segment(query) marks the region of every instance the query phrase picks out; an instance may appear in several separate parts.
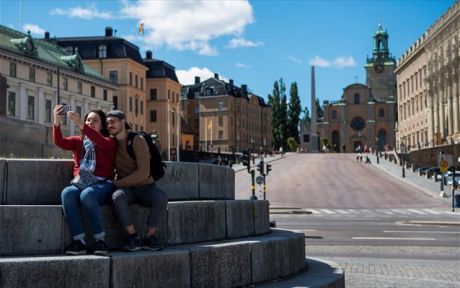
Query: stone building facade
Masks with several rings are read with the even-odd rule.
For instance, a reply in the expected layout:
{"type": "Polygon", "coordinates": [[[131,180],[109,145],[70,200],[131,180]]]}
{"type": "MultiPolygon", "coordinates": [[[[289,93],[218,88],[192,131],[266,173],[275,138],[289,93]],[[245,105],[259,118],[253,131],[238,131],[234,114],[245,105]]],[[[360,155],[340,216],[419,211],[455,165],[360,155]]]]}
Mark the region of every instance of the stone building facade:
{"type": "Polygon", "coordinates": [[[410,150],[441,145],[460,143],[460,75],[459,71],[460,65],[460,3],[456,1],[453,6],[432,25],[402,56],[398,61],[396,71],[398,79],[398,108],[399,112],[397,136],[400,149],[410,150]]]}
{"type": "Polygon", "coordinates": [[[330,150],[338,152],[354,152],[357,147],[365,147],[382,150],[394,147],[395,143],[395,127],[396,113],[395,109],[396,79],[394,72],[396,62],[389,52],[388,40],[389,36],[379,23],[378,29],[373,36],[373,44],[372,57],[368,58],[365,66],[366,74],[366,84],[355,83],[346,87],[340,100],[336,101],[324,101],[323,109],[324,113],[323,118],[318,119],[318,129],[321,145],[326,144],[330,150]]]}
{"type": "Polygon", "coordinates": [[[219,79],[219,75],[215,73],[215,77],[201,82],[199,77],[195,77],[195,84],[183,86],[182,93],[182,105],[184,112],[186,125],[194,132],[194,150],[217,152],[239,152],[245,149],[250,149],[255,152],[259,150],[261,146],[264,151],[271,151],[272,147],[271,121],[272,115],[271,107],[267,105],[262,97],[249,92],[245,84],[238,88],[231,79],[228,83],[219,79]]]}
{"type": "Polygon", "coordinates": [[[182,135],[181,122],[181,112],[180,101],[181,85],[176,75],[174,67],[165,61],[153,58],[151,51],[146,51],[146,59],[143,59],[144,63],[148,68],[146,75],[146,85],[147,89],[146,110],[147,115],[146,130],[149,133],[154,133],[157,138],[157,144],[165,159],[170,160],[178,160],[177,156],[180,149],[184,149],[187,147],[181,147],[181,139],[182,135]]]}
{"type": "Polygon", "coordinates": [[[128,121],[132,126],[133,130],[138,131],[145,131],[147,121],[146,112],[146,73],[148,69],[144,64],[138,47],[125,39],[114,36],[112,27],[105,27],[105,36],[88,36],[49,38],[49,34],[46,34],[45,40],[56,43],[69,52],[74,54],[77,49],[84,63],[89,65],[117,86],[113,96],[113,107],[125,112],[128,121]]]}
{"type": "MultiPolygon", "coordinates": [[[[108,110],[112,108],[112,98],[116,85],[108,81],[100,74],[89,66],[83,63],[79,53],[70,54],[54,44],[41,40],[32,38],[30,34],[25,34],[11,29],[0,25],[0,74],[6,78],[7,89],[6,94],[0,100],[0,106],[4,107],[2,110],[0,130],[0,154],[27,157],[48,157],[56,155],[50,133],[53,120],[53,109],[57,103],[69,105],[80,115],[85,115],[89,110],[97,108],[108,110]]],[[[62,128],[65,134],[73,134],[77,133],[75,126],[65,119],[62,128]]]]}

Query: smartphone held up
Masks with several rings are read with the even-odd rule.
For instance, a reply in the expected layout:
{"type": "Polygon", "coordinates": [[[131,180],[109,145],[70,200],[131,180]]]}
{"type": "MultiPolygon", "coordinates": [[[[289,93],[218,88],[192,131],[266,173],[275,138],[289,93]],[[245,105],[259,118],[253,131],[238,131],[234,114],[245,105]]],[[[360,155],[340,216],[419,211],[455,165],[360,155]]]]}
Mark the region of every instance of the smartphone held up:
{"type": "Polygon", "coordinates": [[[62,110],[60,111],[59,115],[66,115],[67,113],[67,112],[71,111],[71,106],[69,105],[65,105],[67,106],[63,106],[62,110]]]}

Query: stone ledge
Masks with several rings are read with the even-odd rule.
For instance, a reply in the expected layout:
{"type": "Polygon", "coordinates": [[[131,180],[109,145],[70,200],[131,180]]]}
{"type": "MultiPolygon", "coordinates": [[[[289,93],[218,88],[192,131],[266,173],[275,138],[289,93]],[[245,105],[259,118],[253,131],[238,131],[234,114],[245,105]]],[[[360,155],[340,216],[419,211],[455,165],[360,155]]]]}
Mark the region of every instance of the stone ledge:
{"type": "MultiPolygon", "coordinates": [[[[0,204],[9,205],[56,205],[61,203],[60,195],[62,191],[69,183],[72,178],[73,164],[72,160],[26,159],[0,159],[0,204]]],[[[158,187],[164,190],[170,200],[235,200],[234,169],[210,164],[179,162],[166,162],[167,166],[165,176],[157,182],[158,187]]]]}
{"type": "Polygon", "coordinates": [[[304,242],[304,234],[274,228],[270,234],[262,236],[214,242],[180,245],[157,252],[145,251],[127,253],[119,252],[110,253],[108,257],[87,255],[83,256],[11,257],[0,258],[0,284],[1,288],[32,287],[36,288],[61,287],[192,287],[220,287],[224,288],[246,286],[262,280],[258,275],[263,275],[263,280],[277,280],[281,275],[285,276],[302,271],[304,265],[299,266],[295,263],[304,263],[304,246],[291,244],[304,242]],[[281,260],[288,268],[278,265],[274,267],[264,264],[259,266],[254,264],[255,257],[261,257],[272,264],[281,260]],[[273,245],[285,248],[271,252],[273,245]]]}
{"type": "MultiPolygon", "coordinates": [[[[220,200],[218,201],[181,201],[168,203],[168,210],[163,216],[162,225],[159,230],[159,237],[165,243],[175,245],[253,236],[269,232],[268,215],[268,201],[259,200],[255,201],[247,200],[220,200]],[[243,213],[247,217],[242,217],[236,214],[235,210],[243,213]],[[252,228],[257,227],[258,223],[264,223],[265,227],[252,228]]],[[[0,255],[42,255],[62,253],[72,240],[60,205],[0,205],[0,255]]],[[[118,222],[111,206],[105,205],[102,209],[105,230],[107,234],[106,238],[111,250],[120,249],[125,240],[125,233],[118,222]]],[[[146,220],[149,212],[149,208],[133,204],[130,208],[134,221],[139,233],[143,234],[146,228],[146,220]]],[[[89,225],[85,223],[89,238],[88,242],[92,243],[89,225]]]]}

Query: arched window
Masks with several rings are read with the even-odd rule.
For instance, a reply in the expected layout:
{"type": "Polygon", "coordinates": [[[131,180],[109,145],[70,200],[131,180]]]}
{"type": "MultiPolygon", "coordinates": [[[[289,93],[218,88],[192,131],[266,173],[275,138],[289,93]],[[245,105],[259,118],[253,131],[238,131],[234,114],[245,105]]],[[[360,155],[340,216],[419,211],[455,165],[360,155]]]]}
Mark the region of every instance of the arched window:
{"type": "Polygon", "coordinates": [[[378,132],[378,143],[379,151],[384,151],[385,146],[387,142],[387,135],[386,130],[382,129],[381,128],[378,132]]]}
{"type": "Polygon", "coordinates": [[[332,116],[331,114],[332,119],[337,119],[337,111],[336,110],[332,110],[332,116]]]}
{"type": "Polygon", "coordinates": [[[360,97],[359,93],[355,93],[354,96],[354,104],[360,104],[360,97]]]}
{"type": "Polygon", "coordinates": [[[385,110],[382,108],[380,108],[379,111],[379,117],[385,117],[385,110]]]}

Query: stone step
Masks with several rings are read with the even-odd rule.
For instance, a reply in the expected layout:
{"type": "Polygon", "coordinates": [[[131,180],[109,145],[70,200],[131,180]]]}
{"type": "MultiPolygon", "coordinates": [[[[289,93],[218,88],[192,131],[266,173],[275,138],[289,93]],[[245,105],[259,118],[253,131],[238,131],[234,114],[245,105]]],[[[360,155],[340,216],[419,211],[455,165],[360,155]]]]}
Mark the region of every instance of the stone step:
{"type": "MultiPolygon", "coordinates": [[[[169,202],[167,211],[161,223],[166,223],[159,229],[159,238],[169,245],[173,245],[238,238],[264,234],[269,232],[269,202],[262,200],[204,200],[202,201],[185,201],[169,202]]],[[[0,255],[42,255],[63,253],[64,249],[71,243],[71,236],[60,205],[0,205],[0,255]]],[[[104,205],[102,209],[107,241],[110,248],[115,250],[120,248],[125,240],[125,233],[118,222],[110,205],[104,205]]],[[[138,205],[130,206],[134,221],[139,233],[143,233],[149,209],[138,205]]],[[[91,235],[89,227],[87,235],[91,235]]]]}
{"type": "MultiPolygon", "coordinates": [[[[38,159],[0,159],[0,204],[7,205],[57,205],[61,203],[60,193],[67,186],[72,178],[73,164],[72,160],[38,159]]],[[[170,200],[219,200],[223,199],[230,200],[235,199],[235,181],[234,170],[227,167],[208,164],[180,162],[166,162],[167,166],[165,176],[157,182],[158,187],[164,190],[170,200]]]]}
{"type": "Polygon", "coordinates": [[[277,229],[273,229],[271,233],[261,236],[215,242],[181,245],[155,252],[143,251],[128,253],[118,252],[110,253],[108,257],[87,255],[83,256],[7,257],[0,258],[0,287],[5,288],[21,287],[25,288],[72,287],[147,287],[151,288],[160,287],[239,287],[265,281],[273,280],[291,275],[303,270],[305,266],[305,241],[303,233],[277,229]]]}

